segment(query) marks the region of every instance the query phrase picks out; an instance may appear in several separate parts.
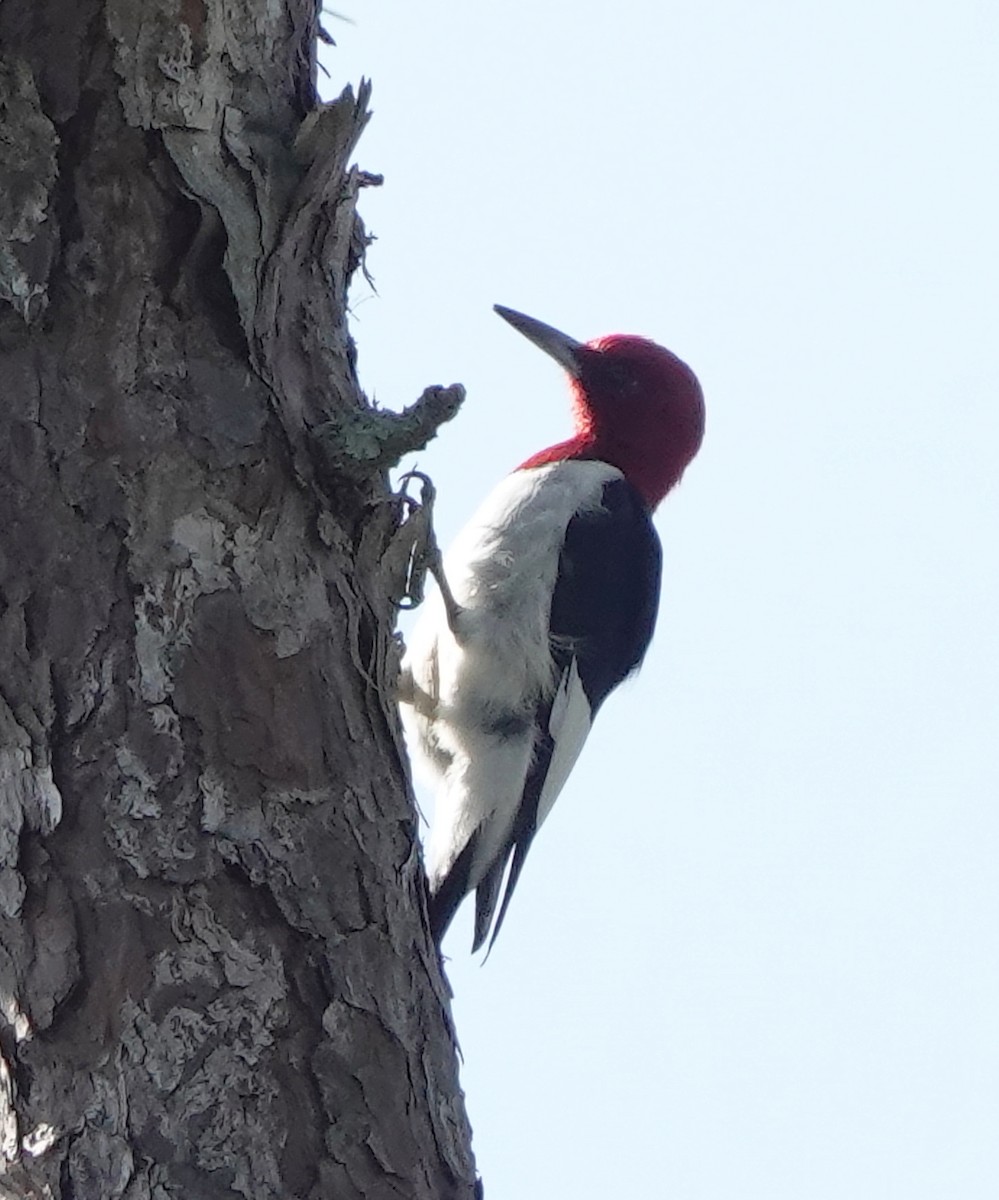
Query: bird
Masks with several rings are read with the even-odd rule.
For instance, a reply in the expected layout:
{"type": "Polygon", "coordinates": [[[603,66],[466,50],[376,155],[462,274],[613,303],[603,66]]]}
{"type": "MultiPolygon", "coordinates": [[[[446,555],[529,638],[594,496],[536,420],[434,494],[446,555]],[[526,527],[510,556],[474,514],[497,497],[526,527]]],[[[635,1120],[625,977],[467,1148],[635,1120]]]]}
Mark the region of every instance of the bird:
{"type": "Polygon", "coordinates": [[[466,894],[476,892],[472,953],[495,942],[533,839],[565,784],[599,709],[611,691],[641,665],[657,621],[662,549],[650,515],[680,479],[702,443],[705,420],[703,391],[693,371],[672,352],[644,337],[612,334],[583,343],[521,312],[495,304],[493,311],[562,366],[569,377],[574,428],[571,437],[533,455],[498,484],[444,555],[438,583],[408,640],[400,675],[400,710],[414,764],[436,789],[435,810],[425,848],[430,930],[438,946],[466,894]]]}

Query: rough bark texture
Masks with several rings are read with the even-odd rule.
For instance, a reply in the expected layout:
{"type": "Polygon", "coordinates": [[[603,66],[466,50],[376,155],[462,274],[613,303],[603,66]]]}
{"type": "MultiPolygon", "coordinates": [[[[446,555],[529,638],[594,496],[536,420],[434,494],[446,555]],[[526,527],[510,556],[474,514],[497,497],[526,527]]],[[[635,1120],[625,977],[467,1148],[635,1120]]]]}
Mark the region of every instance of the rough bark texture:
{"type": "Polygon", "coordinates": [[[426,929],[415,816],[392,698],[395,537],[401,513],[385,487],[384,466],[454,411],[459,390],[433,389],[403,416],[372,412],[359,391],[345,318],[346,287],[365,245],[354,202],[367,178],[348,163],[365,118],[366,89],[321,107],[314,96],[315,0],[0,0],[0,1156],[6,1163],[2,1195],[88,1199],[153,1197],[472,1197],[475,1183],[445,985],[426,929]]]}

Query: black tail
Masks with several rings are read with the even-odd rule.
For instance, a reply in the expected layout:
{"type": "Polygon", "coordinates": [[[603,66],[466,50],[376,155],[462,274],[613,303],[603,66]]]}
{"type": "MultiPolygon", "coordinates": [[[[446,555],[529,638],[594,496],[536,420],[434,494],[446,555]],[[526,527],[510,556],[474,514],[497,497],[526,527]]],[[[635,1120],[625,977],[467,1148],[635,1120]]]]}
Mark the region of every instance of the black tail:
{"type": "Polygon", "coordinates": [[[431,891],[428,898],[428,911],[430,927],[435,943],[439,946],[446,932],[469,888],[469,875],[477,838],[474,833],[452,865],[450,870],[435,890],[431,891]]]}
{"type": "Polygon", "coordinates": [[[509,853],[507,850],[494,862],[476,888],[474,935],[472,949],[473,954],[479,950],[485,941],[494,915],[509,853]]]}

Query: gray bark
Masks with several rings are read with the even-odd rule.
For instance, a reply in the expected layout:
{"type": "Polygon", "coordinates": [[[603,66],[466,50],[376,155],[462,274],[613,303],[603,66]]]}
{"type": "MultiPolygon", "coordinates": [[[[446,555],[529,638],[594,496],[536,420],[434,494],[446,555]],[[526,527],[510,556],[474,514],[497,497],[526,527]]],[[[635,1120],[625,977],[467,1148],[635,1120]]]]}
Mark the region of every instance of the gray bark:
{"type": "Polygon", "coordinates": [[[426,926],[415,814],[392,694],[396,657],[392,633],[400,508],[387,489],[384,467],[455,411],[459,390],[436,389],[401,417],[370,410],[358,386],[346,320],[346,288],[365,246],[354,203],[366,177],[348,163],[366,117],[366,89],[321,107],[314,95],[315,0],[0,0],[0,1149],[3,1195],[85,1199],[157,1197],[471,1197],[476,1189],[446,986],[426,926]]]}

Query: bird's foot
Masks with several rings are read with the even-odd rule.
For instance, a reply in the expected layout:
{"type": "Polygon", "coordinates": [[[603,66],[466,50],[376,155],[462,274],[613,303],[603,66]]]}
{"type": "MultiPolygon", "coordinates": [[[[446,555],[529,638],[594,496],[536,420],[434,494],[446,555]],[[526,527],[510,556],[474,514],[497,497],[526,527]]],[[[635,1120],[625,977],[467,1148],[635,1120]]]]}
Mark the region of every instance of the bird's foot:
{"type": "Polygon", "coordinates": [[[438,584],[450,629],[454,634],[461,609],[455,600],[443,568],[443,560],[433,527],[433,509],[436,493],[433,483],[425,473],[413,470],[402,476],[399,497],[407,511],[405,519],[389,550],[402,559],[401,577],[403,581],[400,594],[393,600],[400,609],[416,608],[424,599],[426,578],[429,573],[438,584]],[[414,480],[420,483],[419,501],[408,495],[408,484],[414,480]]]}

